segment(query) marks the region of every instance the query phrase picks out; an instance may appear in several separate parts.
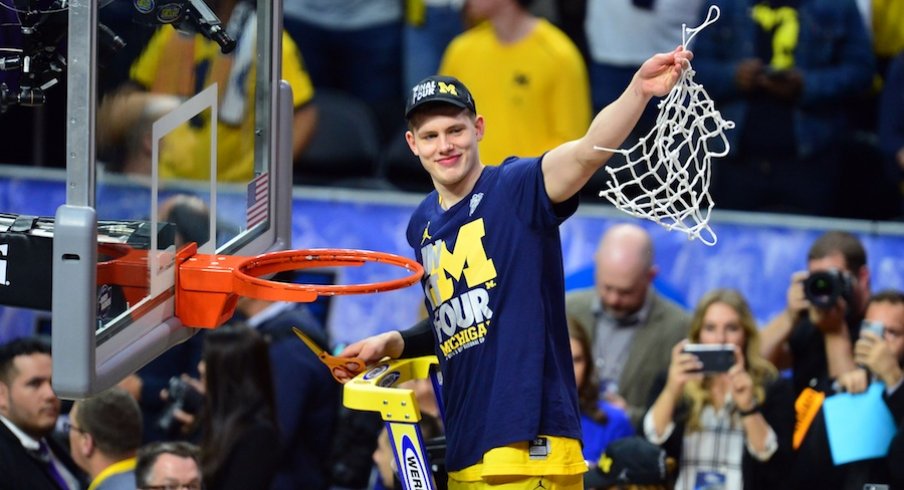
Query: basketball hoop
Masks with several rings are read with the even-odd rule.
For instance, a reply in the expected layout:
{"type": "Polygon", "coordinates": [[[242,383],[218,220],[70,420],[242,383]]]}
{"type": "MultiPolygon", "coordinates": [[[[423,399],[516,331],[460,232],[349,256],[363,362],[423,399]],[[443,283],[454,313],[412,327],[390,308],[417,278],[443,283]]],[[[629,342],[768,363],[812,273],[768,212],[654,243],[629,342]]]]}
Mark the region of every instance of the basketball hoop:
{"type": "Polygon", "coordinates": [[[147,268],[147,251],[134,248],[126,244],[116,243],[98,243],[98,255],[107,259],[98,261],[96,283],[100,285],[104,284],[115,285],[121,288],[127,304],[136,305],[148,294],[149,288],[147,268]]]}
{"type": "Polygon", "coordinates": [[[366,294],[395,290],[416,284],[423,275],[423,267],[414,260],[383,252],[346,249],[318,249],[277,251],[253,257],[197,254],[197,244],[190,244],[177,253],[176,292],[176,315],[187,327],[214,328],[226,322],[232,315],[239,296],[274,301],[311,302],[319,296],[366,294]],[[360,266],[366,263],[381,263],[399,267],[411,273],[402,278],[379,282],[350,285],[322,285],[285,283],[263,279],[259,277],[279,272],[320,267],[341,267],[360,266]]]}

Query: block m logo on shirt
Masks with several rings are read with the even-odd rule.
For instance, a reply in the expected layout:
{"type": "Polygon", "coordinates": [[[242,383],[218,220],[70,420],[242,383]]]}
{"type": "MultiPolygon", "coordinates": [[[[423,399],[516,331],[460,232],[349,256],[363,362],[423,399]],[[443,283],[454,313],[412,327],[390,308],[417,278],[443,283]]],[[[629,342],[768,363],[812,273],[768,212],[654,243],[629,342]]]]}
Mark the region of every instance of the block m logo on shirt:
{"type": "Polygon", "coordinates": [[[453,252],[448,250],[445,240],[439,240],[425,246],[421,249],[425,271],[428,277],[425,292],[433,308],[452,298],[456,283],[464,279],[469,289],[491,281],[496,278],[497,273],[492,260],[487,257],[482,239],[485,235],[484,222],[482,218],[463,225],[458,231],[453,252]]]}

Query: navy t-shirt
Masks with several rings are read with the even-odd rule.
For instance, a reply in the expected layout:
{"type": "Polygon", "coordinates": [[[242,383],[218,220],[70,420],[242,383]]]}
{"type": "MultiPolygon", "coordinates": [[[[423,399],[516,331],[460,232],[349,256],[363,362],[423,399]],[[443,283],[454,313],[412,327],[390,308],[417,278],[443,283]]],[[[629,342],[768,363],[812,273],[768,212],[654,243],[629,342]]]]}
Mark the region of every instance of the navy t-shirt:
{"type": "Polygon", "coordinates": [[[564,305],[564,280],[559,225],[577,209],[577,197],[554,206],[545,191],[539,158],[508,160],[499,167],[485,167],[471,194],[447,210],[443,210],[435,190],[417,207],[409,223],[407,237],[425,271],[423,284],[428,311],[432,314],[437,354],[442,368],[447,440],[446,464],[451,472],[476,464],[487,450],[544,435],[581,439],[581,427],[564,305]]]}

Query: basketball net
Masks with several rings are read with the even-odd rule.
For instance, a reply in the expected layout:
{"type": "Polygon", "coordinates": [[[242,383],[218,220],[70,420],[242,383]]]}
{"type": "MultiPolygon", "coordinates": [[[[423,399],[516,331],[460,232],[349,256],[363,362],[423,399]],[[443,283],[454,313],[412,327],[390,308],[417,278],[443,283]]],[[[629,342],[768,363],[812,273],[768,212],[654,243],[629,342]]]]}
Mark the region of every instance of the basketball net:
{"type": "MultiPolygon", "coordinates": [[[[625,158],[625,164],[605,167],[610,177],[600,195],[621,210],[633,216],[648,219],[669,229],[686,233],[690,239],[699,239],[710,247],[716,243],[717,237],[709,225],[710,213],[714,204],[709,192],[712,157],[723,157],[729,152],[729,145],[724,130],[734,128],[734,122],[724,120],[703,86],[693,80],[695,72],[689,65],[665,99],[658,104],[659,111],[655,126],[632,147],[627,149],[612,149],[596,146],[596,150],[622,154],[625,158]]],[[[688,28],[682,24],[682,46],[687,46],[698,32],[716,21],[720,13],[718,7],[711,6],[702,25],[696,28],[688,28]]]]}

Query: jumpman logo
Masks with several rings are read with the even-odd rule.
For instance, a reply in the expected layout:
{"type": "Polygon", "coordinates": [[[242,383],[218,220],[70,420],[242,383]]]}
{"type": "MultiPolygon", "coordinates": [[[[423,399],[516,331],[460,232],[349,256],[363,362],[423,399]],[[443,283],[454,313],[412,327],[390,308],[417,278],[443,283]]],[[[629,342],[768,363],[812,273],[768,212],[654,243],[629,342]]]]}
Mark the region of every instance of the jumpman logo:
{"type": "Polygon", "coordinates": [[[429,233],[429,227],[430,223],[428,220],[428,222],[424,229],[422,237],[421,245],[423,245],[427,240],[432,239],[432,237],[429,233]]]}
{"type": "Polygon", "coordinates": [[[541,478],[538,482],[536,487],[534,487],[534,490],[541,489],[546,489],[546,488],[543,484],[543,479],[541,478]]]}

